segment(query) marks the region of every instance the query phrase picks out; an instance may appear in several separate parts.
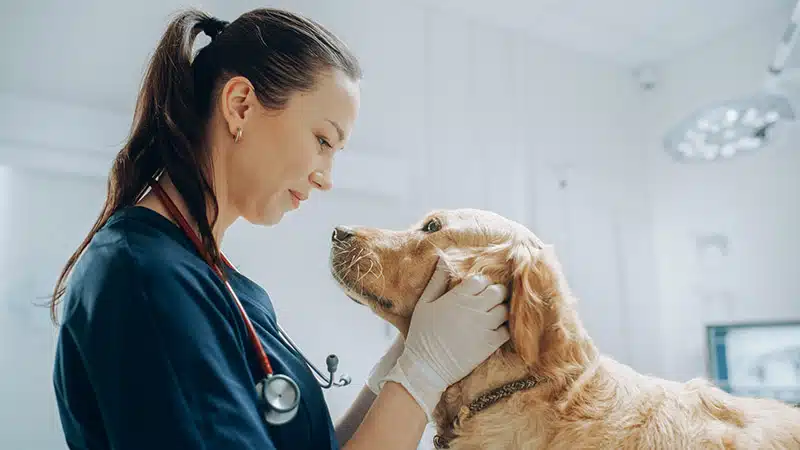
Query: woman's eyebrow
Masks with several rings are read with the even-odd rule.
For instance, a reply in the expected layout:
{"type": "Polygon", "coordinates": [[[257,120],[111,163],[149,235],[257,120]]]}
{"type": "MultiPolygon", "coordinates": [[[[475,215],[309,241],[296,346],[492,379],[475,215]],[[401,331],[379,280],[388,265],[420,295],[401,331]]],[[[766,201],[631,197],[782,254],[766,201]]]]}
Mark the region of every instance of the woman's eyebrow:
{"type": "Polygon", "coordinates": [[[338,136],[339,143],[340,141],[341,143],[344,139],[344,134],[341,127],[335,122],[329,119],[325,119],[336,129],[338,136]]]}

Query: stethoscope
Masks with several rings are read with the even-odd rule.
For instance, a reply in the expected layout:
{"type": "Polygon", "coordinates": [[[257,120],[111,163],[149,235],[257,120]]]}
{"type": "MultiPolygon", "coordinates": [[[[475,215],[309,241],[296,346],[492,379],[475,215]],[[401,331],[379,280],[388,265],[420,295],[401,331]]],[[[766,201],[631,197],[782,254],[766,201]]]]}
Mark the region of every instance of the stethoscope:
{"type": "MultiPolygon", "coordinates": [[[[191,228],[174,203],[159,184],[151,180],[150,186],[185,234],[190,238],[197,249],[212,269],[224,282],[229,293],[233,299],[245,324],[252,344],[255,349],[265,377],[256,384],[256,389],[259,407],[266,422],[271,425],[282,425],[292,420],[296,415],[299,408],[300,398],[300,389],[296,382],[287,375],[274,373],[270,361],[259,340],[252,324],[237,295],[228,281],[222,275],[221,269],[211,262],[210,258],[205,251],[196,232],[191,228]]],[[[329,375],[325,376],[320,370],[307,359],[285,332],[277,323],[279,338],[295,353],[299,356],[321,381],[320,386],[326,389],[333,386],[342,387],[351,384],[351,378],[345,374],[341,375],[338,381],[334,381],[334,375],[338,368],[338,357],[332,354],[327,357],[326,362],[329,375]]],[[[225,264],[233,270],[237,270],[221,252],[220,256],[225,264]]]]}

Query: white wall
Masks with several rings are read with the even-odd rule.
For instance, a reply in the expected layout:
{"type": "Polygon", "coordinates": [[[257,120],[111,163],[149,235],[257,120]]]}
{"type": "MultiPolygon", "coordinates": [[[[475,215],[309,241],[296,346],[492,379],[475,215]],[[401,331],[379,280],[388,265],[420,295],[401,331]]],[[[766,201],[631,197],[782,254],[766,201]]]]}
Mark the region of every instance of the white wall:
{"type": "Polygon", "coordinates": [[[0,181],[1,203],[9,206],[1,215],[4,245],[0,265],[3,269],[0,285],[0,368],[3,381],[0,388],[0,449],[51,449],[64,448],[52,387],[53,355],[56,331],[50,322],[48,309],[43,305],[51,292],[60,268],[91,226],[105,195],[103,180],[82,178],[72,175],[62,176],[53,172],[37,172],[19,169],[3,169],[0,181]]]}
{"type": "MultiPolygon", "coordinates": [[[[344,297],[333,285],[326,266],[330,229],[339,222],[403,228],[433,207],[476,207],[490,209],[527,224],[545,240],[555,243],[579,296],[584,320],[600,346],[619,359],[651,372],[660,372],[658,303],[655,294],[652,224],[644,147],[643,98],[625,71],[473,21],[410,5],[389,5],[355,0],[345,3],[303,1],[295,5],[340,33],[361,56],[366,70],[361,118],[349,150],[357,157],[334,174],[334,182],[347,189],[321,195],[273,229],[262,230],[237,222],[225,240],[226,253],[270,292],[283,324],[313,360],[321,364],[329,352],[339,353],[342,368],[360,383],[387,343],[386,326],[344,297]],[[300,311],[313,303],[312,316],[300,311]]],[[[18,382],[21,387],[3,392],[0,414],[0,448],[63,449],[51,399],[50,374],[53,331],[47,327],[47,312],[23,306],[55,281],[57,264],[64,260],[99,211],[104,188],[102,180],[20,171],[14,177],[12,212],[16,246],[9,256],[26,254],[24,262],[14,262],[13,293],[4,297],[0,322],[18,324],[4,329],[1,364],[6,387],[18,382]]],[[[98,135],[109,128],[75,120],[69,143],[45,133],[18,132],[25,122],[11,118],[0,126],[0,159],[20,167],[44,167],[38,153],[18,153],[14,149],[36,152],[48,149],[100,165],[90,172],[98,174],[114,136],[98,135]],[[80,142],[96,142],[92,149],[81,148],[80,142]]],[[[339,416],[357,391],[357,387],[328,393],[334,416],[339,416]]],[[[56,104],[38,106],[37,117],[58,117],[56,104]]],[[[119,111],[94,111],[101,114],[123,114],[119,111]]],[[[428,436],[422,448],[431,448],[428,436]]]]}
{"type": "Polygon", "coordinates": [[[659,291],[662,301],[662,333],[670,339],[664,347],[665,374],[682,380],[705,374],[704,324],[715,322],[791,319],[800,318],[800,279],[797,275],[800,220],[800,176],[800,153],[796,150],[800,132],[796,125],[783,126],[779,142],[758,153],[713,164],[688,165],[673,163],[660,148],[660,139],[666,129],[692,111],[706,104],[757,92],[761,87],[779,39],[788,20],[786,16],[778,16],[752,26],[731,32],[664,67],[658,87],[648,97],[649,125],[646,150],[651,157],[650,165],[653,178],[654,219],[659,291]],[[698,236],[719,233],[729,238],[729,256],[709,262],[715,264],[704,270],[694,242],[698,236]]]}

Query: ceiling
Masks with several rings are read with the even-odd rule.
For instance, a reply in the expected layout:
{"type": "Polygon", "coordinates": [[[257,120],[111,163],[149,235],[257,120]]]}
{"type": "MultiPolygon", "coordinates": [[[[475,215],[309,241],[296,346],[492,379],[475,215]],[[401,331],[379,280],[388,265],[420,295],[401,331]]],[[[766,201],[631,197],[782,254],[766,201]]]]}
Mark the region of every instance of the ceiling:
{"type": "MultiPolygon", "coordinates": [[[[76,0],[69,2],[57,0],[3,0],[0,4],[0,60],[4,62],[0,76],[0,90],[28,93],[57,100],[116,109],[127,109],[132,105],[144,66],[155,42],[163,31],[171,13],[182,6],[195,5],[222,17],[232,17],[248,9],[264,6],[297,8],[306,14],[319,8],[336,9],[339,14],[357,18],[359,1],[396,3],[391,7],[397,8],[397,0],[354,0],[333,6],[332,0],[140,0],[136,2],[121,0],[76,0]]],[[[403,0],[407,3],[420,3],[505,28],[628,67],[663,60],[710,39],[731,28],[758,20],[766,15],[786,14],[787,20],[796,0],[492,0],[489,8],[486,0],[403,0]]]]}
{"type": "Polygon", "coordinates": [[[485,0],[416,0],[427,5],[462,13],[478,19],[491,22],[497,26],[514,29],[528,35],[631,68],[668,59],[686,50],[710,40],[736,27],[757,21],[766,16],[785,13],[787,23],[797,0],[492,0],[489,8],[485,0]]]}

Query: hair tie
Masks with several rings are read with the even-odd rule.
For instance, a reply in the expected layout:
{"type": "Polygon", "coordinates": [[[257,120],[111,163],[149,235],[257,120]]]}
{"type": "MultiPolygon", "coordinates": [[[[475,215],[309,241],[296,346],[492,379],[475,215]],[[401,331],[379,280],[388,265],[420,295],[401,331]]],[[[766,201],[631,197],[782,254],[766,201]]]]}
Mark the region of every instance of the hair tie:
{"type": "Polygon", "coordinates": [[[212,17],[208,17],[210,18],[205,19],[199,23],[200,29],[213,41],[227,26],[229,22],[212,17]]]}

